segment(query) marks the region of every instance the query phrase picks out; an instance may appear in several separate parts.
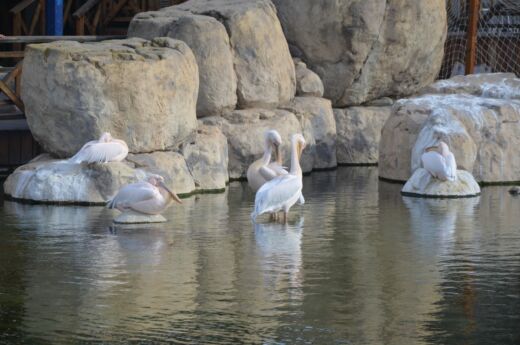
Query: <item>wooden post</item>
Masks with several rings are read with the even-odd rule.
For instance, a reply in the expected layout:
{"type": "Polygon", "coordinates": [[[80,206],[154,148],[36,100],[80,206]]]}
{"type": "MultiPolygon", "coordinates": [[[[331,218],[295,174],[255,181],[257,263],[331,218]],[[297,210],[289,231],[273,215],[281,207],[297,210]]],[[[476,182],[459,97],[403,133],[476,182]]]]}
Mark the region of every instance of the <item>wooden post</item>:
{"type": "Polygon", "coordinates": [[[81,36],[85,34],[85,17],[83,16],[76,18],[76,35],[77,35],[81,36]]]}
{"type": "Polygon", "coordinates": [[[469,17],[467,35],[467,46],[466,59],[465,74],[473,74],[476,63],[477,37],[478,31],[478,27],[480,8],[480,0],[469,0],[469,17]]]}

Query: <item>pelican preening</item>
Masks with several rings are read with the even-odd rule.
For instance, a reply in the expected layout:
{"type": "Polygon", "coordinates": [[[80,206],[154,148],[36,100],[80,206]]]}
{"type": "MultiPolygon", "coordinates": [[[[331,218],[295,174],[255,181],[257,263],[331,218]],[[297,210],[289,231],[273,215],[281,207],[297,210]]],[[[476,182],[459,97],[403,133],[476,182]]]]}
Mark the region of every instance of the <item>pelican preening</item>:
{"type": "Polygon", "coordinates": [[[111,209],[115,208],[123,212],[130,210],[147,215],[156,215],[162,213],[169,205],[172,201],[172,199],[181,204],[182,203],[178,196],[165,185],[163,177],[158,175],[149,175],[147,180],[123,186],[112,199],[107,202],[107,207],[111,209]]]}
{"type": "Polygon", "coordinates": [[[271,180],[277,176],[289,174],[282,166],[282,157],[280,149],[282,142],[280,134],[275,130],[270,130],[265,133],[264,138],[265,142],[264,147],[264,153],[262,157],[250,165],[247,171],[247,177],[248,183],[252,190],[256,192],[264,183],[271,180]],[[275,161],[271,163],[271,157],[274,151],[275,161]]]}
{"type": "Polygon", "coordinates": [[[254,210],[251,216],[254,223],[258,215],[268,213],[275,214],[282,211],[284,215],[284,222],[286,222],[289,209],[300,199],[302,188],[302,172],[299,161],[306,143],[304,137],[300,134],[294,134],[291,138],[291,169],[289,173],[285,175],[281,175],[276,177],[262,185],[256,194],[254,210]]]}
{"type": "Polygon", "coordinates": [[[128,146],[124,141],[112,138],[110,133],[105,132],[101,135],[100,139],[87,142],[75,155],[68,160],[71,163],[79,164],[83,162],[92,163],[105,163],[115,161],[121,161],[125,159],[128,153],[128,146]]]}
{"type": "Polygon", "coordinates": [[[421,157],[423,167],[434,177],[443,181],[452,181],[456,180],[457,174],[457,167],[454,155],[449,149],[448,145],[445,142],[441,141],[437,146],[432,146],[425,149],[425,151],[421,157]]]}

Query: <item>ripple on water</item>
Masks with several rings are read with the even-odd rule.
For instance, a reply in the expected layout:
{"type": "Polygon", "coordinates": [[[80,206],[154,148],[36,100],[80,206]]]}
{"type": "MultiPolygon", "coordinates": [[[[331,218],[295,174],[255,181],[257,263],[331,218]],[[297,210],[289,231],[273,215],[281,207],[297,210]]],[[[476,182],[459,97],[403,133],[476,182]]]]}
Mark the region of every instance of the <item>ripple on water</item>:
{"type": "Polygon", "coordinates": [[[315,173],[304,179],[305,206],[293,206],[288,225],[268,223],[265,218],[255,225],[249,222],[254,196],[245,183],[232,183],[226,193],[191,197],[181,206],[174,205],[166,213],[167,223],[127,228],[111,224],[115,212],[101,208],[26,205],[5,201],[0,210],[0,343],[101,342],[128,342],[157,343],[167,341],[180,344],[236,344],[245,343],[292,344],[520,344],[520,234],[516,221],[520,199],[510,198],[505,187],[485,187],[480,198],[457,200],[431,200],[402,197],[399,192],[401,186],[378,181],[377,168],[341,168],[336,171],[315,173]]]}

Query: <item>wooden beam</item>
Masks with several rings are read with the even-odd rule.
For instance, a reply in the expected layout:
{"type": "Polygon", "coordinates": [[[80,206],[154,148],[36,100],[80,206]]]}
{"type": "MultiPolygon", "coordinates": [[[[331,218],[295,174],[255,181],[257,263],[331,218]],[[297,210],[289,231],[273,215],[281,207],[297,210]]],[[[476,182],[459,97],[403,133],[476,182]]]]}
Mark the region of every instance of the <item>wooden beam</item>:
{"type": "Polygon", "coordinates": [[[469,5],[469,18],[467,34],[467,48],[466,57],[465,74],[473,74],[476,63],[477,38],[478,32],[478,26],[480,10],[480,0],[470,0],[469,5]]]}
{"type": "Polygon", "coordinates": [[[75,30],[76,35],[84,35],[85,33],[85,16],[78,16],[80,17],[76,17],[75,30]]]}
{"type": "Polygon", "coordinates": [[[0,58],[23,58],[24,56],[24,51],[0,51],[0,58]]]}
{"type": "Polygon", "coordinates": [[[24,0],[19,3],[10,10],[11,13],[19,13],[36,1],[37,0],[24,0]]]}
{"type": "Polygon", "coordinates": [[[20,98],[17,97],[15,93],[13,93],[9,87],[2,81],[0,81],[0,91],[4,93],[23,113],[24,111],[24,107],[23,103],[20,98]]]}
{"type": "Polygon", "coordinates": [[[57,41],[59,40],[85,42],[94,42],[113,39],[123,39],[127,36],[117,35],[80,35],[78,36],[68,35],[66,36],[8,36],[0,40],[0,44],[20,44],[47,43],[57,41]]]}

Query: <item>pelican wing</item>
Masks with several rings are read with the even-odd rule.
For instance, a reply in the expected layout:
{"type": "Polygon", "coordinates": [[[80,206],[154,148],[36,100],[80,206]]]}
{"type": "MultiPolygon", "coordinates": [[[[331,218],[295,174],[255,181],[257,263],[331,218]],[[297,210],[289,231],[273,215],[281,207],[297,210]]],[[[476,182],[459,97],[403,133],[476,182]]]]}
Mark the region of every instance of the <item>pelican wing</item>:
{"type": "Polygon", "coordinates": [[[121,188],[113,198],[109,200],[107,204],[108,208],[115,208],[119,204],[131,205],[148,200],[159,198],[161,198],[161,195],[157,188],[145,181],[127,185],[121,188]]]}
{"type": "Polygon", "coordinates": [[[439,153],[434,151],[430,151],[423,154],[421,158],[423,166],[431,175],[439,179],[444,181],[448,180],[452,181],[455,180],[457,167],[456,164],[455,159],[452,153],[448,154],[447,158],[445,158],[439,153]]]}
{"type": "Polygon", "coordinates": [[[454,155],[450,152],[445,159],[447,171],[447,178],[452,181],[456,179],[457,175],[457,166],[456,161],[454,155]]]}
{"type": "Polygon", "coordinates": [[[79,152],[70,159],[71,162],[78,164],[82,162],[93,163],[104,163],[112,161],[119,161],[123,160],[126,156],[128,152],[126,144],[117,141],[113,141],[105,143],[100,143],[97,141],[91,141],[86,144],[81,148],[79,152]]]}
{"type": "Polygon", "coordinates": [[[265,183],[258,191],[255,198],[255,209],[252,215],[253,218],[261,214],[280,211],[283,207],[293,199],[297,200],[301,194],[302,184],[301,177],[289,174],[285,175],[279,176],[265,183]]]}
{"type": "Polygon", "coordinates": [[[283,175],[287,175],[288,173],[287,169],[278,163],[276,162],[272,162],[268,164],[268,167],[272,170],[278,175],[276,176],[283,175]]]}

